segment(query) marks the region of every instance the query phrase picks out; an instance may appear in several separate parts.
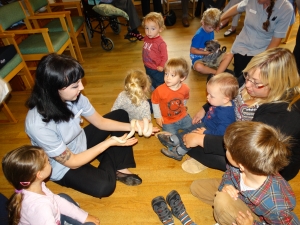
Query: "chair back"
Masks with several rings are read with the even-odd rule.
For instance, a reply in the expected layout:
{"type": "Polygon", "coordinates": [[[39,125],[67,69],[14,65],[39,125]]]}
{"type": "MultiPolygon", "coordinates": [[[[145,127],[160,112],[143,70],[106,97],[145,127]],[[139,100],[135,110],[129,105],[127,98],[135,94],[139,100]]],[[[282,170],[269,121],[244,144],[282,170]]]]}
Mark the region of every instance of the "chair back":
{"type": "Polygon", "coordinates": [[[17,1],[0,7],[0,32],[4,32],[6,30],[14,24],[26,18],[26,14],[20,2],[17,1]]]}
{"type": "Polygon", "coordinates": [[[48,1],[46,0],[25,0],[25,3],[30,14],[30,15],[34,15],[40,8],[45,7],[48,5],[48,1]]]}

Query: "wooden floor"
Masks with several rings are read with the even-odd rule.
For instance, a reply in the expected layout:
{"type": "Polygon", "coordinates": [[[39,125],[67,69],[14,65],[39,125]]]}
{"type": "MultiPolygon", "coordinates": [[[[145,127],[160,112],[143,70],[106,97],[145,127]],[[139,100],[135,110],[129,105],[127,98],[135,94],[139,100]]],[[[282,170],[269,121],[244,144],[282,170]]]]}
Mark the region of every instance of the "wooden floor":
{"type": "MultiPolygon", "coordinates": [[[[150,225],[161,224],[158,218],[151,208],[151,200],[158,195],[166,196],[172,190],[177,190],[180,194],[191,218],[199,225],[211,225],[215,224],[212,213],[212,208],[192,196],[189,189],[191,182],[196,179],[221,177],[223,173],[212,169],[207,169],[198,174],[188,174],[181,169],[182,162],[175,161],[164,156],[159,152],[162,146],[155,137],[147,138],[140,137],[138,144],[134,146],[134,151],[137,167],[131,171],[137,173],[143,180],[142,186],[130,187],[118,182],[114,194],[108,198],[98,199],[58,185],[48,181],[47,186],[55,193],[64,192],[71,195],[80,204],[82,208],[90,213],[99,217],[102,225],[150,225]]],[[[113,40],[115,47],[111,52],[104,51],[100,45],[100,37],[97,33],[92,39],[92,48],[82,50],[85,61],[83,65],[86,74],[84,80],[85,88],[83,92],[89,99],[99,113],[104,114],[110,110],[116,97],[123,87],[123,79],[129,69],[144,69],[141,57],[143,42],[132,43],[123,39],[126,29],[122,26],[122,32],[118,35],[113,34],[109,28],[106,35],[113,40]]],[[[9,151],[22,145],[30,143],[24,131],[24,121],[27,111],[24,103],[29,96],[29,92],[12,92],[8,105],[18,120],[18,124],[10,125],[0,125],[0,159],[9,151]]],[[[169,27],[161,34],[168,46],[169,58],[182,56],[190,62],[189,55],[189,50],[191,39],[200,24],[200,18],[190,19],[191,25],[188,29],[181,26],[180,10],[175,10],[178,15],[177,22],[173,27],[169,27]]],[[[188,110],[192,117],[206,100],[205,85],[206,76],[192,70],[186,82],[191,89],[188,110]]],[[[9,197],[13,192],[13,188],[8,183],[3,176],[2,170],[0,170],[0,192],[9,197]]],[[[224,29],[216,34],[216,38],[229,50],[235,36],[223,38],[224,29]]],[[[299,203],[300,199],[300,174],[290,182],[299,203]]],[[[292,50],[294,46],[294,40],[283,46],[292,50]]],[[[295,37],[298,24],[295,24],[291,37],[295,37]]],[[[300,217],[300,208],[299,204],[294,211],[300,217]]],[[[239,32],[243,23],[240,22],[238,30],[239,32]]],[[[181,221],[175,220],[175,224],[179,225],[181,221]]],[[[0,119],[4,116],[0,112],[0,119]]],[[[80,39],[82,46],[84,41],[80,39]]]]}

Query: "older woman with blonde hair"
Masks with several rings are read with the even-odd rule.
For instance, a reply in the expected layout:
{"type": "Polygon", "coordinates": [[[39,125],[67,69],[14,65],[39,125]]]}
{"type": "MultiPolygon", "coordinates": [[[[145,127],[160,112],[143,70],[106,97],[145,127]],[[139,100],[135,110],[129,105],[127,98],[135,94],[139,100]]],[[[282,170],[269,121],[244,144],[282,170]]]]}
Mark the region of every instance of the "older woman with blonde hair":
{"type": "MultiPolygon", "coordinates": [[[[235,111],[237,121],[245,121],[250,120],[262,122],[277,128],[283,133],[292,137],[291,157],[289,165],[282,169],[280,173],[287,181],[295,177],[299,171],[300,163],[300,79],[297,70],[295,59],[290,50],[283,48],[273,48],[254,56],[247,66],[243,71],[245,79],[245,83],[240,89],[240,93],[234,101],[236,106],[235,111]]],[[[195,147],[187,154],[206,166],[224,171],[226,170],[226,159],[222,136],[205,135],[194,132],[185,135],[183,139],[186,147],[195,147]]],[[[193,123],[199,122],[205,113],[205,111],[208,107],[204,105],[193,119],[193,123]]]]}

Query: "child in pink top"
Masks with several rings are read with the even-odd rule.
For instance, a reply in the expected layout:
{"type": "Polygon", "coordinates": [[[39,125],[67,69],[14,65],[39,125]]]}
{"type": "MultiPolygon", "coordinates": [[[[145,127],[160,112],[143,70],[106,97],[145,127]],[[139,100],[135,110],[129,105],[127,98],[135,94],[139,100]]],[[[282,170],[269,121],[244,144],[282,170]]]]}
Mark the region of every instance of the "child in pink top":
{"type": "Polygon", "coordinates": [[[144,17],[142,24],[145,30],[144,44],[143,49],[142,56],[144,65],[146,70],[146,74],[151,78],[152,85],[155,90],[159,85],[164,84],[164,73],[163,69],[165,64],[168,59],[167,46],[166,44],[160,35],[161,32],[165,29],[164,20],[161,14],[155,12],[151,12],[144,17]]]}
{"type": "Polygon", "coordinates": [[[8,207],[9,213],[9,224],[28,225],[42,225],[40,224],[57,225],[63,224],[66,222],[75,225],[79,225],[83,224],[88,225],[100,225],[99,219],[94,216],[90,215],[75,204],[71,203],[72,199],[68,196],[64,194],[58,195],[53,194],[45,185],[44,180],[50,176],[52,169],[47,156],[42,148],[34,146],[23,146],[6,154],[2,161],[2,170],[7,180],[13,185],[16,190],[10,199],[8,207]]]}

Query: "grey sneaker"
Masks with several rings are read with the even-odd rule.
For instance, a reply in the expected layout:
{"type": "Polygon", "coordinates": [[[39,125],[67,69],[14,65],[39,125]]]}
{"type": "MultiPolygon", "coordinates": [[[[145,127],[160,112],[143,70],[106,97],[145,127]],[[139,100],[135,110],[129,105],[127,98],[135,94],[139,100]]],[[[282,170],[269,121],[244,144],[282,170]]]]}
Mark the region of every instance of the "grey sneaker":
{"type": "Polygon", "coordinates": [[[174,143],[172,139],[171,138],[170,139],[171,135],[162,134],[158,134],[157,136],[159,140],[164,146],[172,148],[172,147],[176,147],[178,144],[179,143],[174,143]]]}
{"type": "Polygon", "coordinates": [[[161,148],[161,153],[170,158],[172,158],[176,160],[181,161],[183,157],[183,156],[177,153],[177,147],[173,148],[172,150],[168,148],[168,149],[163,148],[162,150],[161,148]]]}
{"type": "Polygon", "coordinates": [[[179,194],[176,190],[173,190],[167,195],[166,200],[167,202],[171,208],[172,213],[175,217],[179,219],[179,218],[182,214],[186,212],[185,206],[184,205],[179,194]]]}
{"type": "Polygon", "coordinates": [[[154,211],[158,216],[160,220],[163,224],[174,224],[174,222],[171,211],[169,209],[165,200],[162,196],[157,196],[159,197],[154,198],[151,203],[154,211]]]}

